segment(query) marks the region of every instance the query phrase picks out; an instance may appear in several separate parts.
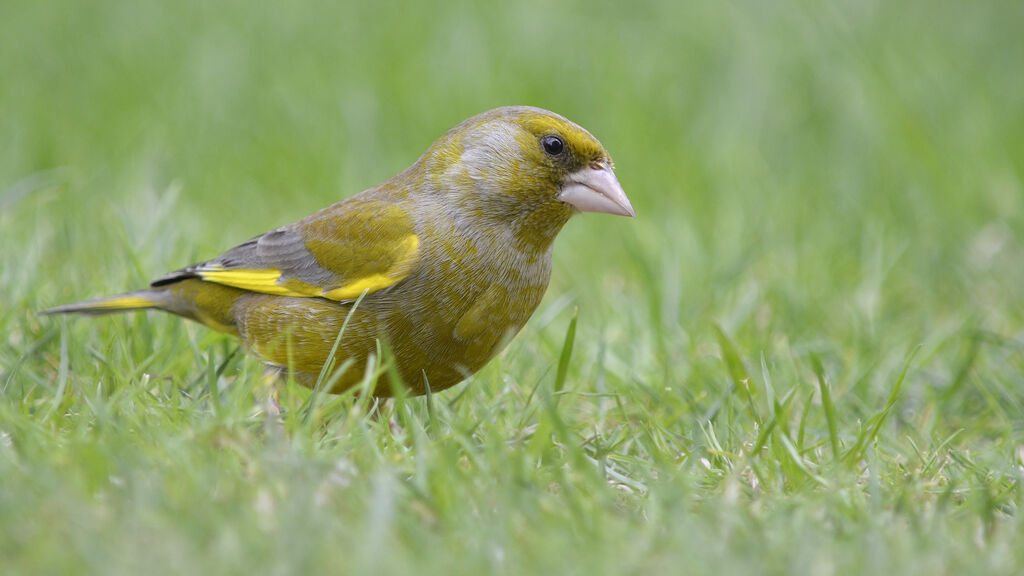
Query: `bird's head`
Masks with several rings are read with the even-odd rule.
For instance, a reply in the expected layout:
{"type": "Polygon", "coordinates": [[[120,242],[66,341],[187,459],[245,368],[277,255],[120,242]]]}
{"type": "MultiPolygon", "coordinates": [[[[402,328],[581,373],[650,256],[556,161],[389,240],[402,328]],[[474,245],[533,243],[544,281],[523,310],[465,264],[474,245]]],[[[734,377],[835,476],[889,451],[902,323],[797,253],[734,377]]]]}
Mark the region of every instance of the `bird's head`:
{"type": "Polygon", "coordinates": [[[615,175],[611,158],[599,141],[583,128],[555,113],[534,107],[517,106],[494,109],[464,121],[439,139],[427,152],[421,162],[438,191],[463,212],[534,232],[553,236],[574,212],[599,212],[633,217],[635,213],[615,175]]]}

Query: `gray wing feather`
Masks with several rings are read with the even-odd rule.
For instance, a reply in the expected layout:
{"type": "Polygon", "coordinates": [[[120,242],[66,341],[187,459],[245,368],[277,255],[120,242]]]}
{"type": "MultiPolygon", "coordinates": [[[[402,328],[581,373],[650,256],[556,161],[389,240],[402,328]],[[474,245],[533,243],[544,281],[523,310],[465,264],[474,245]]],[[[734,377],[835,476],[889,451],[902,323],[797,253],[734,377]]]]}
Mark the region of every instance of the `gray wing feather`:
{"type": "Polygon", "coordinates": [[[216,268],[234,269],[241,268],[251,268],[255,269],[274,268],[282,271],[283,275],[316,285],[329,283],[335,278],[335,274],[320,267],[306,247],[303,236],[286,225],[242,243],[214,259],[186,267],[158,278],[151,283],[151,287],[159,287],[189,278],[200,277],[199,273],[205,269],[216,268]]]}

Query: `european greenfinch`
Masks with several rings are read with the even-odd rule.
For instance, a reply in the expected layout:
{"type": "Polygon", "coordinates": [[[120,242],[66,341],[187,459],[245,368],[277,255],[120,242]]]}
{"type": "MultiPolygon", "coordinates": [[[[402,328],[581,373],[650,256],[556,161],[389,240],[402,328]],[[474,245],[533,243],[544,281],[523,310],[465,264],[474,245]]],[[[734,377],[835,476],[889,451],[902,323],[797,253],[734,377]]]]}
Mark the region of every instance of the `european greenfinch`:
{"type": "MultiPolygon", "coordinates": [[[[391,351],[402,384],[412,395],[449,388],[479,370],[520,330],[540,303],[551,276],[553,239],[576,212],[597,212],[634,217],[634,211],[615,175],[609,153],[589,132],[558,114],[534,107],[503,107],[474,116],[445,133],[409,168],[383,183],[300,220],[255,237],[213,259],[159,277],[145,290],[51,308],[46,313],[104,313],[149,309],[170,312],[240,338],[245,347],[276,369],[290,370],[303,385],[314,386],[335,347],[332,368],[345,367],[344,372],[331,374],[332,392],[341,392],[362,381],[369,356],[377,354],[382,341],[391,351]]],[[[390,397],[398,385],[387,372],[377,380],[373,395],[390,397]]]]}

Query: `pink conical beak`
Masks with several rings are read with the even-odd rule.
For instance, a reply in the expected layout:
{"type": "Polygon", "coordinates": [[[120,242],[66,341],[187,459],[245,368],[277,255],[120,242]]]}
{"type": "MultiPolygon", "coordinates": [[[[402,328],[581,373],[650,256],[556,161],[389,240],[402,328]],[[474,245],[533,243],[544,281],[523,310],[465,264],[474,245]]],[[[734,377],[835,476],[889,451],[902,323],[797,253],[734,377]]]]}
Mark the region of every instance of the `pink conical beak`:
{"type": "Polygon", "coordinates": [[[560,201],[570,204],[582,212],[595,212],[635,217],[635,212],[611,168],[607,165],[597,164],[577,171],[569,175],[565,180],[562,188],[557,197],[560,201]]]}

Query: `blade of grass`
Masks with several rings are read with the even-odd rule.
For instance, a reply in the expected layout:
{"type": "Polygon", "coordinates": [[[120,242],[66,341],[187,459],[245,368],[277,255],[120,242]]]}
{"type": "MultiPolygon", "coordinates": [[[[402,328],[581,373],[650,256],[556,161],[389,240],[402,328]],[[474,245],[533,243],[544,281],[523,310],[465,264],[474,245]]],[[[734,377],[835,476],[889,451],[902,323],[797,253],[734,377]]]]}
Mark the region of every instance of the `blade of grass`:
{"type": "Polygon", "coordinates": [[[351,365],[351,362],[343,363],[337,372],[333,370],[338,349],[350,321],[357,308],[369,291],[365,289],[362,294],[356,299],[348,312],[318,377],[305,409],[303,418],[308,424],[319,396],[325,385],[329,379],[332,386],[351,365]]]}
{"type": "Polygon", "coordinates": [[[573,313],[566,332],[558,364],[554,386],[555,402],[558,403],[558,395],[564,388],[565,383],[574,345],[578,315],[578,307],[574,307],[573,313]]]}
{"type": "Polygon", "coordinates": [[[845,461],[855,461],[860,458],[867,443],[876,438],[888,415],[898,399],[902,386],[911,363],[922,347],[918,345],[911,353],[906,360],[899,376],[894,384],[884,407],[874,416],[870,419],[867,427],[862,431],[854,445],[844,456],[845,461]]]}
{"type": "Polygon", "coordinates": [[[732,341],[718,324],[714,324],[714,328],[722,353],[724,361],[735,389],[742,390],[751,417],[758,425],[762,425],[762,420],[758,412],[754,399],[754,394],[751,384],[751,379],[732,341]]]}
{"type": "Polygon", "coordinates": [[[816,354],[812,354],[811,359],[812,365],[818,381],[822,404],[826,419],[829,434],[829,438],[834,460],[838,461],[840,457],[840,449],[837,424],[836,412],[830,389],[825,377],[824,368],[819,358],[816,354]]]}
{"type": "Polygon", "coordinates": [[[221,403],[220,392],[218,383],[217,364],[214,358],[214,351],[208,350],[206,357],[206,381],[210,395],[214,413],[216,415],[221,413],[221,403]]]}

